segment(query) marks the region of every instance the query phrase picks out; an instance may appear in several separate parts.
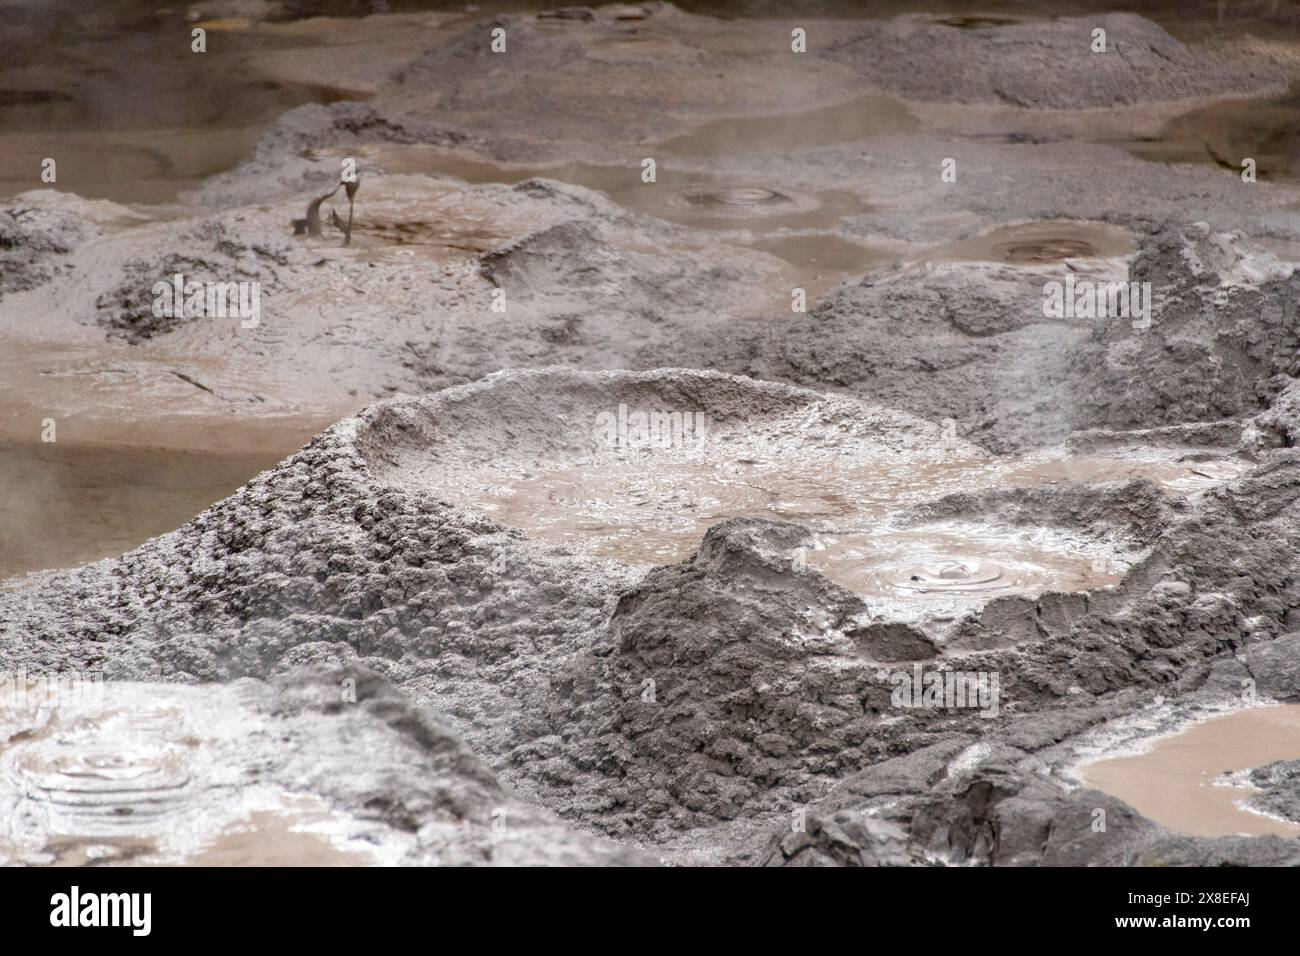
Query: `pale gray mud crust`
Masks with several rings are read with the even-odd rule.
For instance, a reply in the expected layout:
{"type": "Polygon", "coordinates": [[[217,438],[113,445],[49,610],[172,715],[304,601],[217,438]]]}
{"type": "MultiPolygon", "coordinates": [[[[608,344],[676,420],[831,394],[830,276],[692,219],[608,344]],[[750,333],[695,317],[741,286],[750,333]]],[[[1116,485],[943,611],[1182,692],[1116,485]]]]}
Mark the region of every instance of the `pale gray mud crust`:
{"type": "Polygon", "coordinates": [[[79,218],[69,213],[48,210],[26,205],[15,205],[0,211],[0,296],[7,292],[26,291],[48,282],[57,272],[67,270],[67,262],[60,263],[61,258],[67,256],[82,239],[85,231],[79,218]]]}
{"type": "Polygon", "coordinates": [[[980,29],[957,29],[916,16],[868,23],[857,34],[834,40],[825,56],[850,66],[875,85],[913,100],[1004,105],[1027,108],[1067,110],[1128,106],[1136,103],[1230,94],[1242,96],[1285,86],[1276,71],[1215,63],[1193,52],[1155,24],[1133,13],[1012,23],[980,29]],[[942,56],[943,70],[917,70],[917,62],[930,62],[942,56]],[[1096,30],[1104,31],[1104,42],[1098,47],[1096,30]]]}
{"type": "Polygon", "coordinates": [[[10,707],[12,700],[0,699],[0,722],[8,742],[0,762],[4,783],[0,798],[6,822],[0,853],[6,864],[48,865],[53,863],[239,865],[399,864],[406,865],[647,865],[654,859],[572,833],[559,820],[513,797],[447,728],[363,666],[314,665],[292,668],[266,681],[244,680],[222,685],[111,683],[94,703],[42,712],[10,707]],[[255,841],[240,836],[251,824],[262,831],[255,841]]]}

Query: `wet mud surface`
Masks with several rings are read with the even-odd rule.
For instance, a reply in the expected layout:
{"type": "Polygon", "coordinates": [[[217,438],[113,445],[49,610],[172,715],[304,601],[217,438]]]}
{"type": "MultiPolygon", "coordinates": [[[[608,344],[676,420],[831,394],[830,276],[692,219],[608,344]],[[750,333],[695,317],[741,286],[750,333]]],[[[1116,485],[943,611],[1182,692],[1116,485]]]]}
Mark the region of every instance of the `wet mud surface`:
{"type": "MultiPolygon", "coordinates": [[[[1300,42],[1215,22],[1212,8],[1149,14],[886,10],[795,22],[652,4],[566,12],[396,4],[387,14],[234,4],[206,12],[207,60],[179,47],[135,77],[89,23],[49,41],[65,58],[25,55],[0,69],[0,139],[8,148],[0,201],[0,675],[100,674],[104,699],[34,708],[11,679],[0,695],[0,862],[36,865],[194,864],[1273,865],[1300,861],[1294,704],[1300,697],[1300,277],[1300,199],[1292,166],[1300,42]],[[257,283],[259,315],[158,314],[153,285],[179,274],[203,283],[257,283]],[[1051,288],[1150,286],[1140,314],[1047,309],[1051,288]],[[354,202],[336,185],[347,160],[360,172],[354,202]],[[61,156],[56,183],[38,178],[44,156],[61,156]],[[1110,52],[1089,49],[1094,27],[1106,29],[1110,52]],[[793,28],[807,28],[807,53],[790,50],[793,28]]],[[[179,14],[133,11],[141,44],[159,42],[179,14]]]]}
{"type": "Polygon", "coordinates": [[[0,482],[6,489],[0,513],[0,579],[38,570],[65,567],[118,555],[189,520],[197,512],[235,491],[249,476],[276,464],[278,455],[227,455],[129,448],[55,447],[42,442],[0,442],[0,482]]]}
{"type": "Polygon", "coordinates": [[[1233,779],[1234,773],[1300,757],[1300,710],[1294,704],[1275,708],[1255,708],[1217,717],[1155,742],[1148,753],[1127,757],[1115,757],[1085,766],[1083,775],[1088,784],[1120,798],[1150,818],[1177,831],[1202,836],[1258,835],[1265,834],[1294,837],[1300,833],[1300,824],[1263,813],[1253,806],[1252,796],[1260,791],[1248,780],[1233,779]]]}

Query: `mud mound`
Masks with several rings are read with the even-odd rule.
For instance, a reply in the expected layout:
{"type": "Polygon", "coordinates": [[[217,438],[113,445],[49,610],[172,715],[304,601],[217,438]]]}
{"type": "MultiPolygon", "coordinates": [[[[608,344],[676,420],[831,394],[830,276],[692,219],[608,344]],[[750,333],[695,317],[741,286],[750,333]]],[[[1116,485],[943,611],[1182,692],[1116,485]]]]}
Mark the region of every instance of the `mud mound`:
{"type": "Polygon", "coordinates": [[[572,16],[503,16],[479,23],[429,51],[403,70],[375,101],[378,108],[393,117],[452,124],[481,143],[494,157],[516,159],[564,155],[609,156],[640,143],[664,140],[702,120],[744,114],[799,111],[850,100],[856,95],[851,72],[819,58],[790,56],[788,31],[763,21],[723,20],[688,15],[667,4],[645,4],[635,19],[626,18],[626,8],[598,8],[572,16]],[[493,31],[504,31],[506,51],[492,51],[493,31]],[[589,136],[595,122],[603,130],[600,144],[589,136]],[[659,90],[672,88],[672,103],[664,101],[659,90]],[[547,83],[534,82],[544,71],[547,83]]]}
{"type": "Polygon", "coordinates": [[[88,231],[81,217],[73,212],[36,204],[20,203],[0,210],[0,299],[7,292],[19,292],[35,288],[47,282],[57,274],[68,271],[68,263],[59,263],[59,257],[66,256],[86,237],[88,231]]]}
{"type": "MultiPolygon", "coordinates": [[[[619,779],[610,789],[608,827],[615,827],[621,806],[653,818],[656,828],[689,826],[776,810],[804,796],[816,775],[835,776],[879,755],[880,737],[871,733],[889,704],[890,686],[872,653],[894,658],[900,637],[887,644],[869,631],[867,607],[817,575],[791,573],[789,553],[807,537],[798,526],[750,520],[715,526],[690,562],[653,573],[619,599],[610,622],[611,639],[616,642],[599,674],[608,691],[598,696],[592,687],[575,687],[574,722],[598,732],[582,748],[619,779]]],[[[911,634],[910,658],[927,646],[924,637],[911,634]]]]}
{"type": "Polygon", "coordinates": [[[358,446],[379,481],[399,487],[434,489],[430,476],[444,476],[490,462],[542,464],[541,458],[584,460],[661,452],[668,456],[761,454],[777,458],[796,454],[841,459],[867,455],[898,456],[916,452],[974,454],[973,446],[944,440],[940,426],[888,410],[774,383],[762,383],[714,372],[674,369],[640,373],[615,372],[585,373],[561,368],[490,376],[481,382],[445,391],[432,401],[377,406],[358,435],[358,446]],[[701,424],[697,432],[686,431],[686,416],[701,424]]]}
{"type": "MultiPolygon", "coordinates": [[[[934,446],[935,427],[904,415],[784,386],[700,372],[586,373],[552,369],[499,375],[429,397],[381,403],[323,433],[299,453],[183,527],[124,556],[79,570],[41,575],[0,592],[0,663],[6,670],[106,670],[109,679],[208,681],[271,677],[305,665],[368,666],[443,715],[503,780],[563,816],[618,836],[757,862],[769,827],[875,763],[956,739],[976,740],[996,730],[1025,753],[1051,745],[1122,709],[1144,687],[1170,693],[1232,679],[1232,648],[1259,642],[1251,665],[1271,672],[1260,691],[1278,694],[1290,671],[1264,651],[1300,606],[1295,559],[1300,470],[1290,449],[1275,449],[1265,466],[1183,501],[1159,496],[1146,482],[1091,490],[1068,487],[1006,497],[941,497],[929,519],[964,520],[1003,510],[1031,529],[1062,526],[1128,536],[1143,528],[1149,552],[1116,586],[979,601],[948,622],[902,619],[889,604],[836,585],[815,566],[812,519],[716,521],[685,560],[650,570],[511,529],[457,499],[457,477],[473,474],[460,463],[495,461],[530,472],[558,453],[591,464],[619,451],[593,423],[602,410],[704,410],[723,450],[762,444],[784,461],[866,449],[912,456],[934,446]],[[1001,697],[983,707],[905,707],[895,701],[899,681],[913,670],[997,675],[1001,697]]],[[[868,857],[938,853],[915,822],[933,781],[906,785],[911,817],[886,821],[913,835],[904,848],[894,830],[876,832],[868,857]]],[[[671,447],[636,448],[652,462],[671,447]]]]}
{"type": "MultiPolygon", "coordinates": [[[[1293,267],[1259,251],[1239,236],[1216,233],[1203,226],[1155,228],[1122,271],[1094,271],[1085,281],[1151,283],[1150,327],[1125,317],[1054,319],[1043,314],[1046,282],[1065,283],[1069,268],[1010,269],[1004,266],[955,266],[841,287],[821,306],[765,334],[698,342],[702,364],[798,383],[830,382],[860,397],[936,419],[953,418],[962,436],[999,451],[1062,442],[1072,431],[1097,428],[1127,430],[1244,419],[1261,414],[1300,369],[1296,357],[1300,334],[1293,267]]],[[[1260,429],[1276,436],[1280,423],[1261,420],[1260,429]]]]}
{"type": "Polygon", "coordinates": [[[1152,22],[1133,14],[1107,14],[1093,17],[1056,19],[969,29],[933,23],[924,18],[907,17],[867,23],[824,53],[829,59],[850,65],[876,86],[907,98],[922,101],[1007,105],[1032,109],[1074,110],[1113,107],[1214,96],[1244,96],[1286,88],[1277,71],[1219,64],[1201,52],[1194,53],[1152,22]],[[1092,51],[1093,30],[1105,30],[1106,53],[1092,51]],[[944,63],[940,70],[917,70],[916,63],[944,63]]]}
{"type": "Polygon", "coordinates": [[[47,287],[7,297],[0,309],[0,332],[49,352],[39,369],[15,353],[5,371],[35,406],[96,421],[97,435],[120,434],[131,423],[218,415],[225,427],[282,414],[331,421],[394,392],[417,393],[479,378],[493,370],[567,362],[582,367],[641,368],[640,350],[674,341],[682,327],[717,323],[719,296],[747,311],[760,310],[764,296],[790,294],[771,278],[781,265],[767,255],[630,214],[596,192],[550,182],[473,186],[443,178],[366,171],[352,244],[344,248],[336,232],[318,239],[293,237],[288,223],[301,215],[319,180],[337,183],[338,158],[280,162],[266,179],[248,172],[220,203],[221,212],[179,218],[143,216],[117,206],[82,216],[102,228],[102,237],[78,247],[78,271],[50,272],[42,263],[60,263],[68,254],[22,252],[22,262],[49,273],[47,287]],[[202,294],[162,297],[177,277],[202,294]],[[262,205],[234,205],[249,191],[275,197],[262,205]],[[95,376],[96,393],[65,387],[69,376],[82,383],[95,376]],[[291,190],[275,184],[279,174],[297,181],[291,190]],[[246,316],[254,291],[260,315],[246,316]],[[31,322],[32,308],[41,310],[42,322],[31,322]]]}
{"type": "MultiPolygon", "coordinates": [[[[181,237],[187,251],[151,260],[133,259],[123,263],[123,279],[115,289],[100,295],[96,301],[98,325],[106,329],[109,338],[121,339],[133,344],[174,331],[185,323],[196,321],[208,307],[206,303],[190,305],[187,293],[170,295],[168,309],[158,309],[157,283],[172,287],[176,276],[181,276],[182,288],[190,283],[199,283],[206,287],[216,284],[227,290],[230,283],[257,283],[259,291],[274,292],[279,283],[277,267],[289,266],[291,249],[287,243],[249,243],[241,240],[235,230],[222,220],[209,220],[198,225],[181,237]]],[[[237,316],[240,302],[237,286],[223,307],[232,316],[237,316]]]]}

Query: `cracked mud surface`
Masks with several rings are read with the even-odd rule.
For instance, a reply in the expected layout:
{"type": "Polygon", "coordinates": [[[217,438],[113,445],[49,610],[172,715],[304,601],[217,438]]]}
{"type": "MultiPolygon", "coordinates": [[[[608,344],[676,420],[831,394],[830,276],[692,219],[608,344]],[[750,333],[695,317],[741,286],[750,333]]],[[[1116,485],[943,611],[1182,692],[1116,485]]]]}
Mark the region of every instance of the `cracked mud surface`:
{"type": "Polygon", "coordinates": [[[238,163],[157,205],[60,179],[57,190],[30,183],[0,206],[0,474],[50,489],[0,499],[0,673],[103,672],[103,705],[41,719],[0,695],[0,859],[10,862],[944,865],[1298,864],[1297,725],[1282,718],[1300,698],[1300,278],[1300,198],[1284,164],[1262,153],[1258,183],[1202,159],[1166,166],[1213,127],[1220,152],[1244,140],[1219,118],[1234,102],[1282,128],[1300,62],[1280,40],[1267,57],[1128,14],[968,21],[911,12],[874,21],[811,21],[806,60],[789,53],[790,20],[714,19],[658,4],[550,16],[402,13],[345,24],[232,9],[225,27],[250,73],[318,87],[326,65],[343,91],[288,110],[238,163]],[[261,283],[261,320],[156,316],[151,287],[178,272],[202,281],[261,283]],[[1044,283],[1151,283],[1150,319],[1045,315],[1044,283]],[[1203,775],[1183,781],[1208,809],[1189,823],[1146,799],[1164,749],[1205,738],[1203,775]],[[362,170],[352,239],[292,235],[308,199],[330,190],[346,157],[362,170]],[[996,677],[992,706],[900,705],[899,679],[936,674],[996,677]],[[1236,723],[1272,720],[1268,746],[1237,763],[1220,760],[1236,723]],[[93,484],[139,484],[148,472],[167,508],[120,490],[99,503],[93,484]],[[510,55],[496,59],[485,44],[494,26],[508,31],[510,55]],[[1098,61],[1086,41],[1099,25],[1115,48],[1098,61]],[[32,450],[46,417],[58,421],[58,442],[32,450]],[[640,179],[645,156],[659,158],[657,182],[640,179]],[[951,70],[917,69],[943,52],[951,70]]]}

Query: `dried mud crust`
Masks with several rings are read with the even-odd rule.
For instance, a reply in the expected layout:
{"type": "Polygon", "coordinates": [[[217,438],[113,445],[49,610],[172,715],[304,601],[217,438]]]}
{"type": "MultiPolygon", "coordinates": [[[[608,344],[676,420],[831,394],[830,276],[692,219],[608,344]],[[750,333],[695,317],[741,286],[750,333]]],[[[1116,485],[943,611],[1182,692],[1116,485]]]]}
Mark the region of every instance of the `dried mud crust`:
{"type": "Polygon", "coordinates": [[[911,16],[865,23],[850,36],[834,40],[824,56],[848,65],[873,84],[910,100],[971,104],[995,104],[1034,109],[1081,110],[1227,95],[1245,96],[1286,87],[1277,70],[1217,62],[1202,52],[1194,53],[1155,24],[1135,14],[1113,13],[1104,15],[1006,24],[982,29],[958,29],[911,16]],[[1094,30],[1105,31],[1105,52],[1093,52],[1094,30]],[[941,70],[917,70],[916,63],[941,62],[941,70]]]}
{"type": "MultiPolygon", "coordinates": [[[[40,575],[0,593],[4,667],[106,669],[110,678],[215,681],[270,676],[310,662],[363,663],[439,713],[505,781],[580,827],[677,851],[742,862],[785,862],[815,851],[839,860],[844,849],[766,849],[769,830],[861,775],[953,741],[1002,740],[1029,756],[1124,711],[1157,690],[1169,695],[1230,684],[1230,671],[1276,659],[1289,662],[1261,676],[1261,692],[1281,698],[1299,695],[1292,658],[1300,595],[1295,563],[1300,462],[1290,448],[1265,449],[1259,467],[1232,484],[1184,502],[1158,496],[1144,481],[1110,488],[1007,493],[997,506],[1019,508],[1023,521],[1112,520],[1147,529],[1151,554],[1113,590],[994,601],[963,620],[950,647],[924,634],[863,627],[863,600],[791,561],[790,551],[807,533],[798,523],[740,519],[715,526],[689,561],[647,572],[570,550],[542,546],[475,513],[440,501],[436,484],[394,481],[422,455],[482,454],[517,441],[525,458],[556,409],[652,400],[701,402],[718,409],[822,406],[849,423],[880,421],[880,412],[847,400],[713,373],[583,373],[557,369],[503,374],[426,398],[382,403],[322,434],[299,453],[179,530],[123,556],[76,571],[40,575]],[[1003,675],[999,717],[891,707],[888,676],[904,660],[1003,675]]],[[[1015,805],[1039,822],[1073,799],[1018,771],[1014,783],[948,795],[933,772],[902,778],[888,836],[892,860],[945,853],[998,863],[977,840],[991,807],[1033,785],[1015,805]]],[[[1165,860],[1200,860],[1228,845],[1158,835],[1165,860]]],[[[1236,860],[1276,859],[1274,844],[1260,840],[1231,850],[1236,860]]],[[[943,504],[951,513],[978,512],[988,503],[957,498],[943,504]]],[[[1084,843],[1074,859],[1103,859],[1102,844],[1084,843]]]]}

